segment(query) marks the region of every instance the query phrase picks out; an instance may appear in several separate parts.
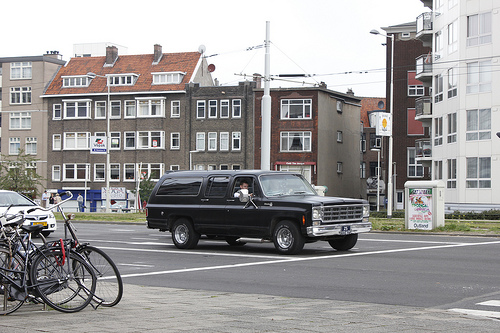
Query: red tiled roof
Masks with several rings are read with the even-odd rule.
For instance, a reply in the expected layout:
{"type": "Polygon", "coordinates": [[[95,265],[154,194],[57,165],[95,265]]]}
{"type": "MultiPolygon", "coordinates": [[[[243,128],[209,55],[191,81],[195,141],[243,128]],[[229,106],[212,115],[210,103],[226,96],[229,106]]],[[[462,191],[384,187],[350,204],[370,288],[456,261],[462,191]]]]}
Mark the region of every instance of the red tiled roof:
{"type": "Polygon", "coordinates": [[[107,74],[129,74],[133,73],[138,75],[136,83],[131,86],[114,86],[111,88],[113,93],[121,92],[174,91],[185,90],[185,84],[189,82],[193,75],[201,56],[200,52],[187,52],[183,53],[164,53],[159,63],[153,65],[154,54],[138,55],[119,55],[117,60],[112,67],[104,67],[106,57],[85,57],[73,58],[63,67],[59,71],[47,89],[44,95],[107,93],[106,79],[97,77],[93,79],[88,87],[80,87],[62,88],[62,77],[66,76],[85,75],[90,72],[103,76],[107,74]],[[187,73],[180,84],[152,85],[152,73],[159,72],[174,72],[177,71],[187,73]]]}

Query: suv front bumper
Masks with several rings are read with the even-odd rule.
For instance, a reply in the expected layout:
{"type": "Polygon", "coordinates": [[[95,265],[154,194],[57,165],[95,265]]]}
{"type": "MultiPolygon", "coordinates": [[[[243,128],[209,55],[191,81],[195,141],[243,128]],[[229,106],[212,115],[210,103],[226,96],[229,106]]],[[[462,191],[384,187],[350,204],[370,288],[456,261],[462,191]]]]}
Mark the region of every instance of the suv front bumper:
{"type": "Polygon", "coordinates": [[[371,222],[360,222],[358,223],[346,223],[332,224],[328,224],[317,226],[313,226],[307,227],[307,232],[308,236],[313,237],[327,236],[344,235],[354,234],[368,232],[372,230],[372,226],[371,222]]]}

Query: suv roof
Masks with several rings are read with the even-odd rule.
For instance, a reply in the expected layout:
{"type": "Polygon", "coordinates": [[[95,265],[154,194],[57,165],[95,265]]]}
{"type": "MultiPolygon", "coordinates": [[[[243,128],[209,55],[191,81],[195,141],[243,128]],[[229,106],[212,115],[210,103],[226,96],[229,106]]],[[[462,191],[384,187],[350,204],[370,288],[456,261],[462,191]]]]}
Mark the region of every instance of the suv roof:
{"type": "Polygon", "coordinates": [[[193,170],[171,171],[167,172],[163,175],[188,176],[186,175],[192,176],[196,176],[219,175],[229,175],[233,176],[244,175],[248,175],[250,174],[258,176],[265,174],[296,174],[298,173],[284,171],[264,170],[255,170],[249,169],[251,170],[193,170]]]}

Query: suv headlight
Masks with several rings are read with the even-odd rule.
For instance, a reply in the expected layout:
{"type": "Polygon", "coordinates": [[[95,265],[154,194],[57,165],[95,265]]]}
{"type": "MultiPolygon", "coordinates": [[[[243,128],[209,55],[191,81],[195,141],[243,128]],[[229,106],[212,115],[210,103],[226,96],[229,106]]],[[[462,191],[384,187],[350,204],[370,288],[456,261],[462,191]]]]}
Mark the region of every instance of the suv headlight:
{"type": "Polygon", "coordinates": [[[312,210],[312,217],[313,221],[316,220],[321,220],[323,217],[323,209],[320,207],[313,207],[312,210]]]}
{"type": "Polygon", "coordinates": [[[370,215],[369,205],[364,205],[363,208],[363,217],[366,217],[370,215]]]}

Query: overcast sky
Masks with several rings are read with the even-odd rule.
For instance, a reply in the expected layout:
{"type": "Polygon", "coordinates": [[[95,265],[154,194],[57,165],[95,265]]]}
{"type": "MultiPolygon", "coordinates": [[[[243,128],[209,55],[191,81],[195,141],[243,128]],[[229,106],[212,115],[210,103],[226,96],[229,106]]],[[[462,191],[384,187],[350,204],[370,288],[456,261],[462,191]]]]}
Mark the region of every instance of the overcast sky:
{"type": "MultiPolygon", "coordinates": [[[[414,21],[418,15],[429,10],[418,0],[255,0],[251,1],[225,0],[156,0],[143,0],[135,2],[99,0],[74,1],[38,0],[26,0],[21,2],[4,1],[2,5],[0,57],[41,55],[50,50],[58,50],[66,61],[73,55],[73,44],[109,42],[128,47],[128,54],[153,54],[153,44],[161,44],[164,52],[177,52],[196,51],[201,44],[205,45],[207,56],[218,54],[207,59],[217,68],[212,74],[222,85],[235,84],[245,78],[234,73],[250,74],[257,73],[264,74],[264,48],[247,50],[252,47],[262,45],[265,39],[266,21],[270,21],[271,59],[271,75],[295,73],[318,75],[306,81],[311,83],[325,81],[330,89],[344,93],[351,87],[357,96],[385,97],[385,49],[381,44],[385,42],[385,37],[369,34],[370,30],[393,25],[414,21]]],[[[298,83],[290,83],[274,80],[271,87],[288,86],[302,86],[303,79],[294,79],[298,83]]]]}

